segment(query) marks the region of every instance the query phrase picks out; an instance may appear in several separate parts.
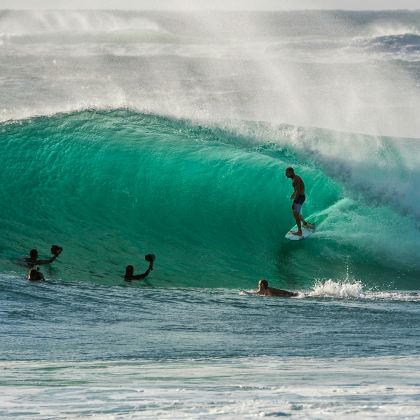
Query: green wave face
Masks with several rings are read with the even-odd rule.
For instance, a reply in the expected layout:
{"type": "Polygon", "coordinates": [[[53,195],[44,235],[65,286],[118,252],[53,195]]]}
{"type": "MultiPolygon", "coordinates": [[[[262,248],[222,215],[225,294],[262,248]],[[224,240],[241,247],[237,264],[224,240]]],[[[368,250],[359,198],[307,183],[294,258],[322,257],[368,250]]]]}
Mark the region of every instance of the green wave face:
{"type": "Polygon", "coordinates": [[[259,278],[266,277],[279,287],[310,287],[317,278],[344,278],[348,275],[378,288],[415,288],[420,269],[416,254],[420,244],[418,231],[411,216],[398,212],[386,203],[371,205],[368,197],[356,197],[341,178],[333,176],[324,162],[290,144],[260,143],[250,136],[241,136],[232,132],[125,110],[78,112],[3,124],[0,128],[0,216],[2,225],[0,271],[25,271],[15,264],[16,257],[34,247],[47,254],[51,243],[58,243],[65,248],[58,262],[43,270],[50,279],[112,283],[121,282],[125,265],[133,264],[138,272],[147,268],[143,255],[151,251],[157,255],[156,268],[148,282],[157,286],[232,287],[253,288],[259,278]],[[292,165],[305,181],[308,193],[303,213],[312,215],[319,228],[310,240],[293,242],[284,239],[284,234],[294,224],[290,208],[291,186],[283,171],[292,165]]]}

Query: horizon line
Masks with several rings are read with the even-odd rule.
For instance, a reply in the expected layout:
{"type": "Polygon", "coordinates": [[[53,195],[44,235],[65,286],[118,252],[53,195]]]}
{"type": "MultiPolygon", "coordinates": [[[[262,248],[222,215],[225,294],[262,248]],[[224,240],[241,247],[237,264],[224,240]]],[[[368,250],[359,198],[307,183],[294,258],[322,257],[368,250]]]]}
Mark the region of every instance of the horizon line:
{"type": "Polygon", "coordinates": [[[420,7],[416,8],[405,8],[369,9],[347,9],[325,8],[288,9],[233,9],[211,8],[118,8],[110,7],[88,8],[66,8],[62,7],[56,8],[36,8],[32,7],[14,8],[6,7],[8,8],[0,8],[0,11],[28,11],[32,10],[41,11],[136,11],[155,12],[159,11],[178,12],[199,12],[201,11],[206,12],[210,11],[215,12],[294,12],[324,11],[337,12],[384,12],[413,11],[417,12],[420,11],[420,7]]]}

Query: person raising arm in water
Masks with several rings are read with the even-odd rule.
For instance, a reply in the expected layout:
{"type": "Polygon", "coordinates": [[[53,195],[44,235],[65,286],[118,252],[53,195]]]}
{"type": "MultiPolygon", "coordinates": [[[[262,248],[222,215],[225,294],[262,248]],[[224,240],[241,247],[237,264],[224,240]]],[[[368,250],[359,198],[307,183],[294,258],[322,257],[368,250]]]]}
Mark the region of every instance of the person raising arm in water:
{"type": "Polygon", "coordinates": [[[301,214],[301,210],[302,206],[306,199],[305,194],[305,186],[303,181],[301,177],[295,174],[293,167],[288,167],[285,172],[286,177],[292,179],[292,184],[294,191],[290,198],[293,200],[292,209],[294,218],[295,218],[298,229],[297,231],[291,231],[292,234],[298,236],[302,236],[302,225],[309,229],[314,229],[314,225],[306,222],[301,214]]]}
{"type": "Polygon", "coordinates": [[[126,269],[124,279],[126,281],[138,280],[142,280],[146,278],[154,268],[155,255],[151,254],[147,254],[144,259],[149,262],[149,266],[148,268],[144,273],[136,275],[134,273],[134,267],[131,265],[126,266],[126,269]]]}
{"type": "Polygon", "coordinates": [[[55,261],[58,256],[60,255],[63,250],[63,248],[56,245],[52,245],[51,249],[52,257],[48,259],[38,259],[38,252],[35,248],[30,251],[29,257],[25,257],[25,261],[28,266],[29,267],[33,267],[37,265],[44,265],[49,264],[55,261]]]}
{"type": "Polygon", "coordinates": [[[298,296],[298,293],[280,289],[272,288],[268,287],[268,281],[262,278],[259,282],[258,287],[257,294],[263,296],[287,297],[294,297],[298,296]]]}

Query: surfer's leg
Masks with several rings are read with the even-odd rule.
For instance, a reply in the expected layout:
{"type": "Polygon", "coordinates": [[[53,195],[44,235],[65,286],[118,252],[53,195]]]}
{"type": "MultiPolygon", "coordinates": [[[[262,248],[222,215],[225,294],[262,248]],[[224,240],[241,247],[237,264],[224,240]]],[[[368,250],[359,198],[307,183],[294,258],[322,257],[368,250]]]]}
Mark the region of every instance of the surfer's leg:
{"type": "Polygon", "coordinates": [[[292,234],[298,236],[302,236],[301,219],[300,211],[301,209],[301,205],[297,203],[293,203],[293,206],[292,206],[294,218],[295,218],[298,229],[297,231],[291,231],[292,234]]]}
{"type": "Polygon", "coordinates": [[[300,203],[299,214],[300,219],[303,226],[308,229],[314,229],[315,227],[314,225],[310,223],[305,220],[301,213],[302,213],[302,207],[305,200],[304,198],[303,201],[300,203]]]}

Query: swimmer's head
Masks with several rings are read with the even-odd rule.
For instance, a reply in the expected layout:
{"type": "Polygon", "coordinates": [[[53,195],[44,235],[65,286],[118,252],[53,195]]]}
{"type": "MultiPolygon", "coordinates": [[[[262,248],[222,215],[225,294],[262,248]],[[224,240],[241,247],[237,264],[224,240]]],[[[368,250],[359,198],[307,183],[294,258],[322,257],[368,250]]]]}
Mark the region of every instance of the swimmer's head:
{"type": "Polygon", "coordinates": [[[38,256],[38,251],[36,249],[32,249],[30,252],[30,258],[34,260],[36,260],[38,256]]]}
{"type": "Polygon", "coordinates": [[[28,279],[34,281],[38,280],[38,269],[33,268],[33,269],[30,270],[28,277],[28,279]]]}
{"type": "Polygon", "coordinates": [[[132,276],[134,272],[134,267],[131,265],[127,265],[129,266],[126,266],[125,274],[126,278],[128,276],[132,276]]]}
{"type": "Polygon", "coordinates": [[[264,279],[261,279],[258,284],[259,288],[263,290],[267,289],[268,287],[268,281],[264,279]]]}

